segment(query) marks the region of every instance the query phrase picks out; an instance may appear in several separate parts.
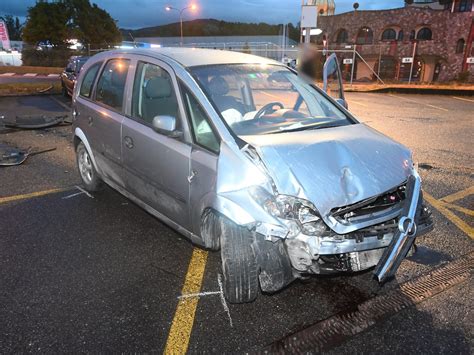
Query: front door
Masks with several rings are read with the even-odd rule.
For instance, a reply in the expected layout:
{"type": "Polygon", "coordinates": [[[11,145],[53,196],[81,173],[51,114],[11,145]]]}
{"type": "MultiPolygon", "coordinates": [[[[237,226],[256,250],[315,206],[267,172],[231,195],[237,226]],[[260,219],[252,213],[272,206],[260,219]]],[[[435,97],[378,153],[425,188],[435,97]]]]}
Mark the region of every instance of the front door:
{"type": "Polygon", "coordinates": [[[335,53],[333,53],[326,61],[323,68],[323,89],[326,93],[332,97],[339,103],[347,109],[347,104],[345,100],[340,67],[335,53]]]}
{"type": "Polygon", "coordinates": [[[174,138],[155,131],[152,126],[153,119],[158,116],[171,116],[176,118],[178,130],[182,129],[184,122],[177,99],[177,84],[172,70],[163,63],[152,63],[138,60],[136,64],[130,109],[130,115],[124,119],[122,126],[122,145],[125,188],[134,195],[151,207],[185,228],[189,230],[189,181],[191,146],[181,138],[174,138]]]}

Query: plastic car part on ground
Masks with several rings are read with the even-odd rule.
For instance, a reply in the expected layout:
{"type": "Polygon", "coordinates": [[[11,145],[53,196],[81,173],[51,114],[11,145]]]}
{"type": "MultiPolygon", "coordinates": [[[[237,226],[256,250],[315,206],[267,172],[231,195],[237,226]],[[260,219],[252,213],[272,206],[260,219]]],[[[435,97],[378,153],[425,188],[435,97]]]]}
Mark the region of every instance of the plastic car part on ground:
{"type": "Polygon", "coordinates": [[[72,122],[68,120],[69,116],[67,115],[52,116],[38,115],[33,115],[29,116],[17,116],[13,119],[7,119],[2,117],[1,123],[6,127],[22,129],[38,129],[45,128],[61,124],[71,124],[72,122]]]}
{"type": "Polygon", "coordinates": [[[39,154],[56,150],[56,148],[50,148],[38,151],[30,152],[30,147],[26,150],[22,150],[17,148],[8,146],[9,145],[0,144],[0,166],[13,166],[22,164],[28,157],[39,154]]]}

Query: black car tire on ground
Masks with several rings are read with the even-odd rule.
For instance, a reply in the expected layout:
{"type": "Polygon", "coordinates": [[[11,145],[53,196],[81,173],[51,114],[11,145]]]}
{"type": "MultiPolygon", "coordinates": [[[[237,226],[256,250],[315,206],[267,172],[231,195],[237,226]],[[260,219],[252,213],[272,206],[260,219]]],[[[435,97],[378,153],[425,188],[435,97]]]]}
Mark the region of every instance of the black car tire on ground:
{"type": "Polygon", "coordinates": [[[255,300],[259,292],[258,271],[258,266],[254,250],[252,246],[253,237],[251,233],[246,229],[237,225],[231,221],[225,218],[221,218],[221,251],[222,267],[224,278],[224,293],[227,300],[231,303],[246,303],[255,300]]]}
{"type": "Polygon", "coordinates": [[[89,192],[95,192],[100,191],[103,187],[103,183],[94,167],[92,163],[91,158],[83,142],[80,142],[76,149],[76,160],[79,173],[85,189],[89,192]],[[81,172],[80,161],[81,157],[88,156],[91,168],[90,173],[91,176],[89,180],[84,178],[81,172]]]}

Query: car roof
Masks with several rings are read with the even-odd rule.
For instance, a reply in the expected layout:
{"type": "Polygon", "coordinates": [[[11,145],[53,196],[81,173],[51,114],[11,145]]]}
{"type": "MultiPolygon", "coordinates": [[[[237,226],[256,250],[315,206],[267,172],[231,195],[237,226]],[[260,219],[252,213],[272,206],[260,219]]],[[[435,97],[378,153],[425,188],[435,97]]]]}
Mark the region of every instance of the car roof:
{"type": "Polygon", "coordinates": [[[208,49],[197,48],[165,47],[167,48],[133,49],[114,50],[101,53],[102,54],[107,53],[111,55],[124,54],[133,54],[151,56],[161,60],[163,55],[171,59],[185,67],[201,66],[205,65],[224,64],[282,64],[270,59],[248,54],[232,51],[208,49]]]}

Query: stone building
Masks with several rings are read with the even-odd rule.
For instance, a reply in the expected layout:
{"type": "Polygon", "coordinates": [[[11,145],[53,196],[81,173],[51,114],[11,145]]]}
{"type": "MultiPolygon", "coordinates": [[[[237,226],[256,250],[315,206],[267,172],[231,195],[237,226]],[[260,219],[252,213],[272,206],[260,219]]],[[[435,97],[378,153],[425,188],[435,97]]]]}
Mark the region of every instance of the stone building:
{"type": "MultiPolygon", "coordinates": [[[[419,0],[411,2],[402,8],[386,10],[366,11],[353,11],[331,16],[321,16],[318,21],[318,26],[324,33],[317,38],[321,44],[325,38],[329,50],[338,50],[342,58],[352,58],[354,45],[357,52],[354,70],[354,80],[375,80],[375,72],[385,81],[406,81],[410,76],[410,69],[412,69],[412,80],[422,82],[441,82],[459,79],[474,81],[474,64],[469,64],[474,58],[474,29],[472,0],[455,0],[427,1],[419,0]],[[410,62],[413,57],[413,66],[410,62]]],[[[351,74],[351,64],[342,65],[346,80],[351,74]]]]}

